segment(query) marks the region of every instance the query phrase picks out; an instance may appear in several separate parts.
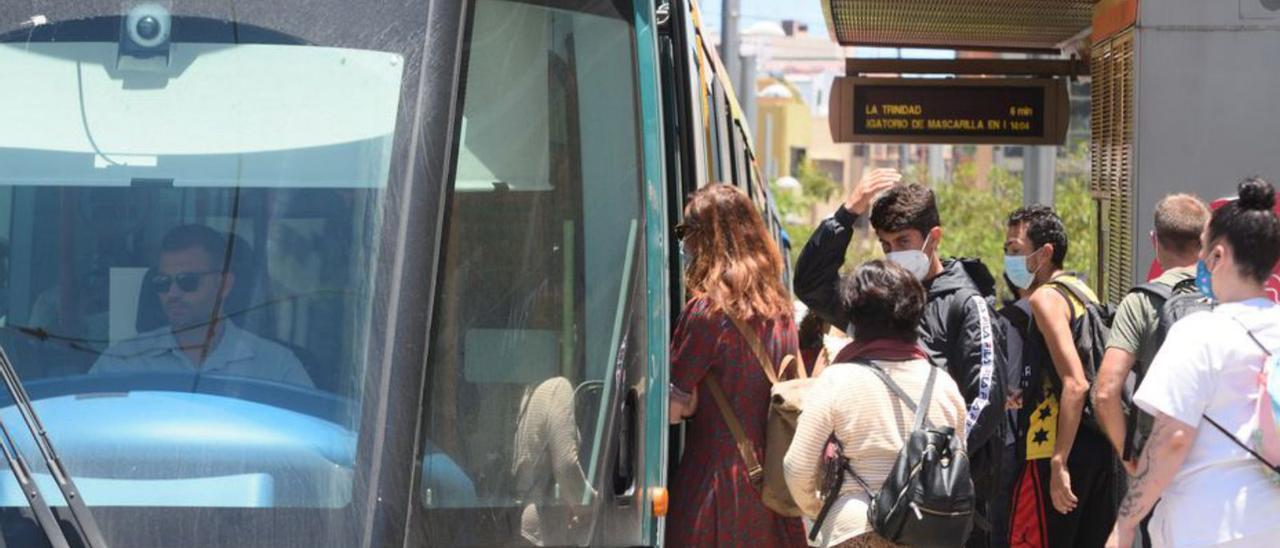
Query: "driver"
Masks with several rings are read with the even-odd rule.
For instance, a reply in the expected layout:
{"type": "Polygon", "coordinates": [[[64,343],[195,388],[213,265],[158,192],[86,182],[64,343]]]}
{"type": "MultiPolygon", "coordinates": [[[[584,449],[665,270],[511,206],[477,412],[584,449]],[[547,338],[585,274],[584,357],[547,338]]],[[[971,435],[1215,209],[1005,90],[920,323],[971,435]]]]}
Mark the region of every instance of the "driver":
{"type": "Polygon", "coordinates": [[[143,291],[154,291],[161,303],[168,325],[113,345],[102,354],[89,373],[140,372],[205,372],[257,378],[312,387],[313,382],[293,352],[280,344],[261,338],[238,327],[228,317],[228,310],[221,310],[236,281],[234,270],[223,273],[221,266],[229,243],[227,237],[208,227],[200,225],[183,225],[170,230],[162,239],[158,266],[146,280],[143,291]]]}

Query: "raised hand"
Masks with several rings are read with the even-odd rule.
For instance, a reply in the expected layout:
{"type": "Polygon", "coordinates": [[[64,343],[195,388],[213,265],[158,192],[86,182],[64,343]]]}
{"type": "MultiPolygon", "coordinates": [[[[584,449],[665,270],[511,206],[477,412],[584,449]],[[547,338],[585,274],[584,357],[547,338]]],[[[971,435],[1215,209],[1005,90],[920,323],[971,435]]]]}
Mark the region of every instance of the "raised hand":
{"type": "Polygon", "coordinates": [[[898,170],[891,168],[878,168],[865,171],[862,177],[845,201],[844,208],[851,213],[861,216],[867,212],[874,197],[901,181],[902,177],[898,170]]]}

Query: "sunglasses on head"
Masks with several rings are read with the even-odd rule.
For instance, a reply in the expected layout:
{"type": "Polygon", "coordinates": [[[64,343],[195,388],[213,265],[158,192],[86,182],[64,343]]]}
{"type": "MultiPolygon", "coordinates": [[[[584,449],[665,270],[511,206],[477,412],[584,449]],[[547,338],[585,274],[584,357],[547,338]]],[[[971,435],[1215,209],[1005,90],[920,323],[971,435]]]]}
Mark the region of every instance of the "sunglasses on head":
{"type": "Polygon", "coordinates": [[[188,293],[196,291],[199,288],[202,277],[211,274],[216,274],[216,271],[208,272],[192,272],[180,273],[172,275],[159,274],[152,277],[149,283],[153,292],[160,294],[167,293],[171,286],[176,283],[179,289],[188,293]]]}

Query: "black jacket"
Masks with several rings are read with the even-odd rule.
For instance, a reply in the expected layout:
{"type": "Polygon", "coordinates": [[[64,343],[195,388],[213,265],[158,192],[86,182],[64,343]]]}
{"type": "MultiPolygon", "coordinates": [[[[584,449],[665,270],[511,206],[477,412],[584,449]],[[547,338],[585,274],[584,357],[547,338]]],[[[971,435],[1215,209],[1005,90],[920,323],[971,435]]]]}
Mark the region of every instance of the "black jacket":
{"type": "MultiPolygon", "coordinates": [[[[966,446],[972,461],[975,484],[984,484],[999,472],[1000,449],[1003,445],[1005,390],[1001,372],[1005,370],[1005,335],[991,302],[981,294],[959,261],[945,261],[942,274],[925,283],[928,295],[923,317],[919,328],[921,344],[936,364],[948,371],[959,387],[969,408],[966,424],[968,429],[966,446]]],[[[839,274],[857,217],[841,207],[833,217],[824,220],[810,238],[798,259],[794,279],[794,292],[809,308],[834,325],[844,328],[851,322],[838,300],[839,274]]]]}

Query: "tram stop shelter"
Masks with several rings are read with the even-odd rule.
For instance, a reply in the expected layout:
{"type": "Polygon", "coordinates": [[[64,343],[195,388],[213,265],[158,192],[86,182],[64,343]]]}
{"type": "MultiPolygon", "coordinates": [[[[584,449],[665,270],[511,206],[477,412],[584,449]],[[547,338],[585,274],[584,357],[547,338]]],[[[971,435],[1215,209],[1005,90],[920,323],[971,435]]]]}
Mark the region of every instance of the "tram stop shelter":
{"type": "MultiPolygon", "coordinates": [[[[1002,80],[1089,78],[1091,112],[1089,116],[1091,191],[1098,205],[1100,288],[1107,299],[1117,303],[1135,282],[1144,281],[1155,254],[1146,237],[1156,201],[1168,193],[1189,192],[1210,199],[1234,193],[1234,182],[1254,173],[1280,182],[1280,155],[1273,154],[1274,142],[1280,142],[1280,107],[1268,90],[1280,89],[1274,54],[1280,47],[1280,0],[854,0],[820,0],[831,38],[843,46],[914,47],[1031,54],[972,56],[949,60],[848,59],[845,79],[884,83],[888,75],[913,74],[953,75],[955,84],[973,78],[1002,80]]],[[[1062,84],[1048,86],[1044,118],[1017,125],[1020,103],[1000,104],[1009,119],[982,127],[964,126],[969,138],[921,136],[918,129],[953,129],[948,121],[874,119],[867,101],[871,90],[856,96],[838,84],[832,90],[831,124],[836,141],[955,142],[1053,145],[1059,133],[1052,89],[1066,89],[1062,84]]],[[[1040,147],[1026,154],[1028,161],[1045,154],[1052,163],[1053,147],[1040,147]]],[[[972,106],[960,112],[985,121],[991,112],[972,106]]],[[[930,103],[906,101],[905,112],[928,111],[930,103]]],[[[942,106],[951,109],[962,95],[952,93],[942,106]]]]}

